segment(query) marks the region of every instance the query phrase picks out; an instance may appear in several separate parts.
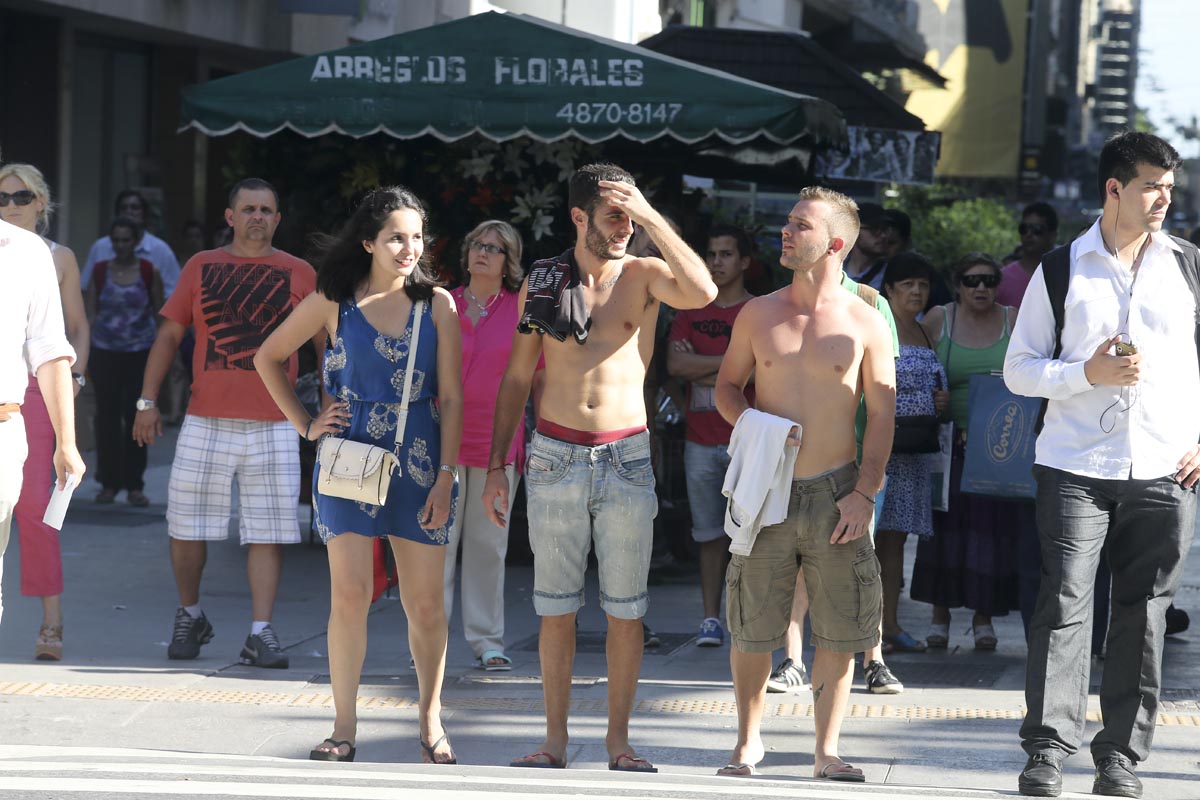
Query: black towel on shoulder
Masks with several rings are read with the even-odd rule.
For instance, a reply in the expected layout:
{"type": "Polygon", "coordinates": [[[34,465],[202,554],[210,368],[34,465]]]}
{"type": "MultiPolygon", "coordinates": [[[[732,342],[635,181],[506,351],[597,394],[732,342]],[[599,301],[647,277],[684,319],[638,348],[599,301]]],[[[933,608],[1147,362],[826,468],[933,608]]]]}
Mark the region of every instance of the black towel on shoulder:
{"type": "Polygon", "coordinates": [[[584,296],[579,269],[571,248],[559,256],[537,261],[531,266],[524,309],[518,325],[518,332],[525,334],[548,334],[560,342],[572,335],[579,344],[585,344],[591,324],[590,314],[584,296]]]}

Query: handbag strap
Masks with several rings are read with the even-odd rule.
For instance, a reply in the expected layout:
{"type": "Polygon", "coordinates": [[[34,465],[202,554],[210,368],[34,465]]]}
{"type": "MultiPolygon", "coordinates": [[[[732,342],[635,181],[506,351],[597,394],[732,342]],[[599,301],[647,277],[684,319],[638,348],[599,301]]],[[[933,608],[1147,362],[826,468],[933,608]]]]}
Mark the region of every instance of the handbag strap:
{"type": "Polygon", "coordinates": [[[415,356],[419,343],[421,325],[425,304],[425,300],[419,300],[414,304],[413,313],[414,320],[408,355],[406,360],[405,375],[404,383],[393,451],[399,457],[405,431],[409,405],[409,397],[413,376],[413,365],[415,356]]]}

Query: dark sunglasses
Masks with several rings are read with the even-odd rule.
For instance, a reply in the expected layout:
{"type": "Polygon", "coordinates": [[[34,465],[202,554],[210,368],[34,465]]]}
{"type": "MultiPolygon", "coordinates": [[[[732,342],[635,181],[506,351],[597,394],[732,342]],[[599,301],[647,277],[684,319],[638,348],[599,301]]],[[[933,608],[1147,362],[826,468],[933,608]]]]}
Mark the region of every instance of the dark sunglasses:
{"type": "Polygon", "coordinates": [[[1031,234],[1037,236],[1042,236],[1050,230],[1046,225],[1035,223],[1022,223],[1018,225],[1018,231],[1020,235],[1031,234]]]}
{"type": "Polygon", "coordinates": [[[18,206],[26,206],[32,203],[36,198],[35,194],[30,190],[21,190],[13,193],[0,192],[0,207],[7,207],[11,201],[18,206]]]}
{"type": "Polygon", "coordinates": [[[965,275],[960,279],[960,283],[967,288],[977,288],[981,284],[989,289],[994,289],[998,287],[1001,281],[1001,276],[993,274],[981,275],[978,274],[974,275],[965,275]]]}
{"type": "Polygon", "coordinates": [[[478,241],[474,241],[469,244],[469,249],[480,251],[488,255],[505,254],[507,253],[504,249],[489,243],[483,243],[478,241]]]}

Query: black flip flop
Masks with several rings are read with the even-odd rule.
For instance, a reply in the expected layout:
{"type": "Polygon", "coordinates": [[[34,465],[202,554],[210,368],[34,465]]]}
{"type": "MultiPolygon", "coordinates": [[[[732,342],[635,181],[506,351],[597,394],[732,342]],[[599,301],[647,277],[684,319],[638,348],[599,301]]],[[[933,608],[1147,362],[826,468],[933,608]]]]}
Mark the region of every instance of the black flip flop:
{"type": "Polygon", "coordinates": [[[441,761],[437,760],[436,750],[438,746],[447,741],[448,737],[448,733],[444,733],[441,737],[431,745],[419,740],[420,745],[428,755],[431,763],[438,765],[457,765],[457,758],[452,754],[449,760],[441,761]]]}
{"type": "Polygon", "coordinates": [[[327,750],[311,749],[309,760],[340,762],[353,762],[355,758],[356,748],[353,743],[347,740],[334,740],[331,738],[327,738],[320,744],[325,745],[332,745],[333,749],[327,750]],[[336,749],[343,746],[348,747],[348,752],[344,755],[339,754],[336,749]]]}

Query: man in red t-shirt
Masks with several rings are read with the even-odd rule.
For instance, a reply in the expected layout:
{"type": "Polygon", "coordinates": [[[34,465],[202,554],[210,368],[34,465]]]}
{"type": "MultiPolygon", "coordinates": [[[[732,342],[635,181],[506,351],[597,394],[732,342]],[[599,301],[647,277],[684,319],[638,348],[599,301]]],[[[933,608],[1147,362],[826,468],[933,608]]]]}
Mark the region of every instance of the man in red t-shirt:
{"type": "MultiPolygon", "coordinates": [[[[713,388],[722,359],[730,340],[734,321],[751,296],[745,289],[744,274],[751,261],[751,240],[744,230],[730,226],[713,226],[708,239],[706,262],[718,291],[716,299],[704,308],[677,312],[668,339],[667,369],[671,376],[688,383],[684,463],[689,503],[693,522],[692,533],[700,548],[700,578],[704,615],[697,641],[699,646],[722,646],[725,635],[719,619],[721,594],[730,541],[724,530],[725,502],[722,490],[729,459],[727,449],[733,430],[716,409],[713,388]]],[[[748,401],[753,404],[753,388],[746,389],[748,401]]]]}
{"type": "MultiPolygon", "coordinates": [[[[162,321],[147,363],[133,429],[134,439],[146,447],[162,434],[162,420],[156,404],[157,395],[189,325],[195,329],[192,394],[178,440],[169,483],[167,516],[171,560],[180,599],[167,656],[172,659],[195,659],[214,631],[200,607],[200,588],[208,542],[227,538],[233,479],[238,481],[240,539],[247,548],[247,568],[252,600],[252,623],[240,655],[242,664],[285,669],[289,662],[270,623],[282,568],[282,545],[300,541],[297,513],[300,474],[297,434],[271,398],[252,363],[260,345],[304,297],[315,290],[316,275],[309,263],[272,247],[273,235],[280,221],[278,194],[269,183],[252,177],[241,181],[231,191],[225,217],[233,232],[233,241],[223,248],[196,253],[185,266],[174,291],[161,310],[162,321]]],[[[299,366],[293,354],[288,363],[289,378],[295,382],[299,366]]],[[[314,338],[320,354],[324,343],[314,338]]]]}

